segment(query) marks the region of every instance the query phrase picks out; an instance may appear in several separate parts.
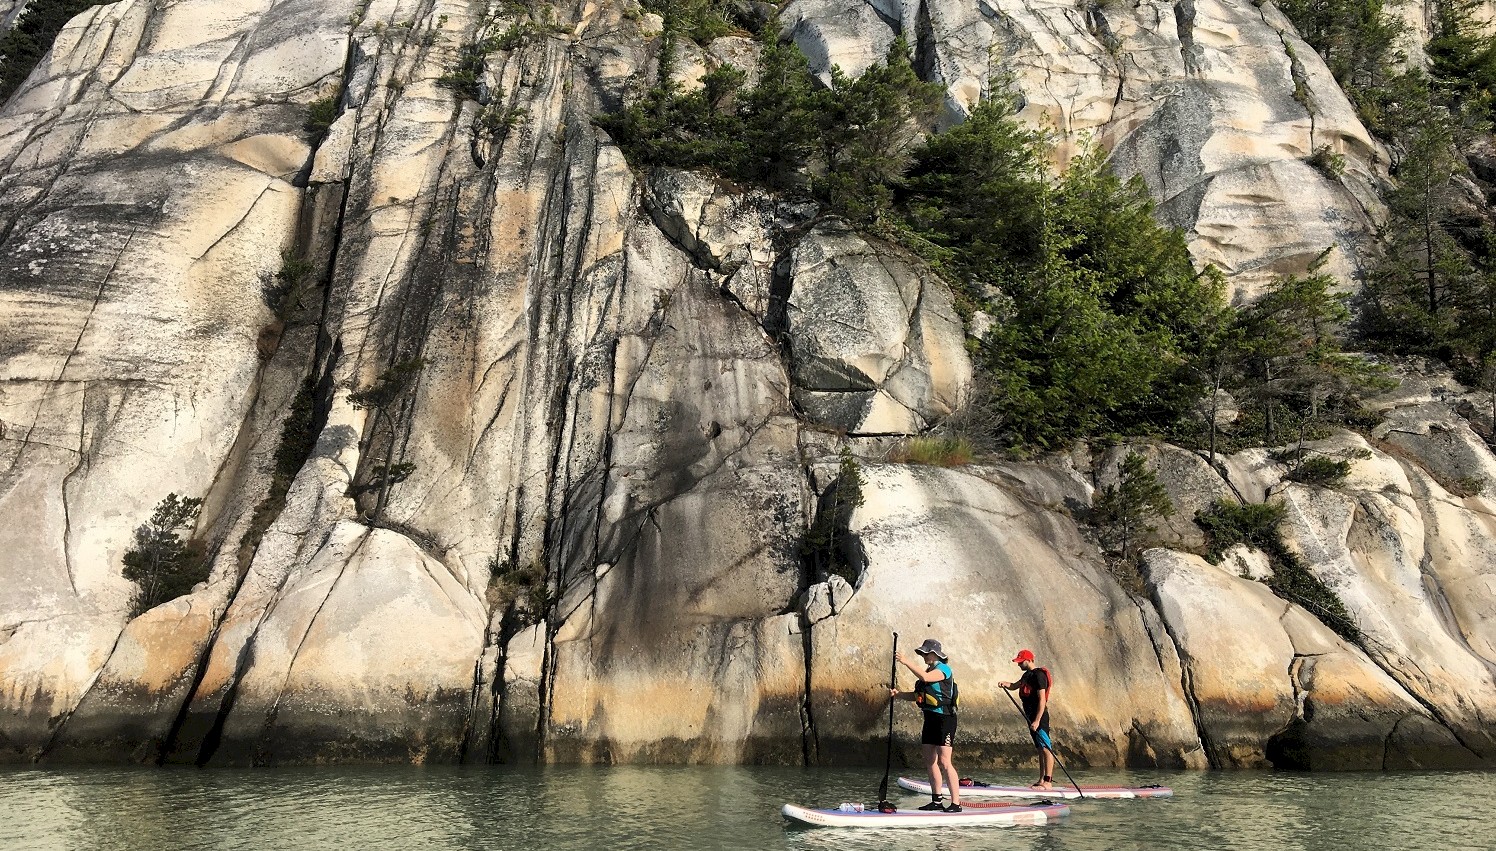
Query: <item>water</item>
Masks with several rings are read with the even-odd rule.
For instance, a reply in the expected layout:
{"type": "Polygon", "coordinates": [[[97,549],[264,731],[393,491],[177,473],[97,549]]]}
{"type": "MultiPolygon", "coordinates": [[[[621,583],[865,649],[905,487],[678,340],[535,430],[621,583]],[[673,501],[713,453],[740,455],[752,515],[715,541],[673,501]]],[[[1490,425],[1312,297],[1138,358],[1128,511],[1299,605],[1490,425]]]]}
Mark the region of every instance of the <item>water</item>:
{"type": "MultiPolygon", "coordinates": [[[[870,769],[556,767],[520,769],[496,766],[427,768],[187,769],[0,769],[0,849],[118,851],[266,849],[514,849],[520,851],[671,849],[832,849],[1100,851],[1107,849],[1439,849],[1496,848],[1496,774],[1444,772],[1381,774],[1086,772],[1083,783],[1164,784],[1175,788],[1175,799],[1078,802],[1069,818],[1055,825],[894,831],[787,830],[777,810],[786,801],[824,806],[875,799],[881,772],[870,769]]],[[[981,774],[989,781],[1027,784],[1028,774],[981,774]]]]}

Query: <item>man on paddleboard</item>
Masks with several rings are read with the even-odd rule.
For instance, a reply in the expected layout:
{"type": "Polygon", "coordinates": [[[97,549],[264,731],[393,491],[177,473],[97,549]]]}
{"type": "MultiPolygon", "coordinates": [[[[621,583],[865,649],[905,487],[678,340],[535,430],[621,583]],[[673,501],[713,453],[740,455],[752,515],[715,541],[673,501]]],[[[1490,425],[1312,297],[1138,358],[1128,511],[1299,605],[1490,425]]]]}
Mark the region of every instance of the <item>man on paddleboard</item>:
{"type": "Polygon", "coordinates": [[[1031,737],[1039,752],[1041,771],[1039,780],[1031,788],[1051,791],[1054,762],[1054,755],[1050,749],[1048,704],[1052,682],[1047,669],[1038,667],[1033,652],[1028,649],[1021,649],[1013,660],[1024,672],[1018,681],[997,683],[1000,688],[1019,691],[1024,716],[1028,720],[1031,737]]]}
{"type": "Polygon", "coordinates": [[[921,738],[922,749],[931,783],[932,801],[918,809],[929,811],[961,812],[959,776],[952,763],[952,753],[957,724],[957,690],[953,675],[939,641],[927,638],[914,652],[923,658],[924,669],[908,660],[902,653],[895,654],[897,661],[911,670],[917,678],[915,689],[909,692],[890,689],[892,699],[906,699],[916,702],[924,712],[924,723],[921,738]],[[950,786],[951,800],[949,807],[943,804],[943,785],[950,786]]]}

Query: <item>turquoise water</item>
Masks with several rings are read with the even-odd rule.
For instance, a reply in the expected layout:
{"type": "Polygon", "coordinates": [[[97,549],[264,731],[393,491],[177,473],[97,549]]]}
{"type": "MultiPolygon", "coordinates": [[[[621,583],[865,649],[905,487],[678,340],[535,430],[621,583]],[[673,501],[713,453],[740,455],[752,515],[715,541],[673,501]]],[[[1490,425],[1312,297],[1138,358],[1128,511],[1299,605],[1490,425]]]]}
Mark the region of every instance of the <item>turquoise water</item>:
{"type": "MultiPolygon", "coordinates": [[[[131,851],[174,849],[529,849],[556,851],[572,849],[862,849],[1091,851],[1137,849],[1487,849],[1496,847],[1496,774],[1460,773],[1355,774],[1086,772],[1081,783],[1166,784],[1176,789],[1174,799],[1077,802],[1069,818],[1055,825],[926,830],[872,831],[787,829],[777,810],[786,801],[825,806],[875,799],[881,772],[867,769],[703,768],[514,768],[493,766],[453,768],[163,769],[0,769],[0,849],[131,851]]],[[[1026,784],[1028,774],[981,774],[984,780],[1026,784]]]]}

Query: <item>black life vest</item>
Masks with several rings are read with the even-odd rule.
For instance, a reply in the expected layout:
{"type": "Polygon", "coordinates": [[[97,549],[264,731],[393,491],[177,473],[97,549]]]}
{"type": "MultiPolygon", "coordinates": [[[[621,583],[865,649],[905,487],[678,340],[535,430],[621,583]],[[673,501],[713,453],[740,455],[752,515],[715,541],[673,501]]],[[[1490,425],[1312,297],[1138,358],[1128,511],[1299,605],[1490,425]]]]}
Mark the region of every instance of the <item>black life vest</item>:
{"type": "MultiPolygon", "coordinates": [[[[1052,697],[1054,679],[1049,670],[1045,667],[1037,667],[1032,670],[1043,671],[1046,677],[1048,684],[1048,690],[1052,697]]],[[[1019,692],[1021,697],[1028,697],[1033,690],[1026,680],[1021,682],[1019,692]]]]}
{"type": "Polygon", "coordinates": [[[959,700],[958,688],[953,677],[948,677],[938,683],[946,686],[938,692],[931,688],[935,683],[919,680],[915,683],[916,703],[922,710],[942,710],[947,713],[952,714],[956,713],[959,700]]]}

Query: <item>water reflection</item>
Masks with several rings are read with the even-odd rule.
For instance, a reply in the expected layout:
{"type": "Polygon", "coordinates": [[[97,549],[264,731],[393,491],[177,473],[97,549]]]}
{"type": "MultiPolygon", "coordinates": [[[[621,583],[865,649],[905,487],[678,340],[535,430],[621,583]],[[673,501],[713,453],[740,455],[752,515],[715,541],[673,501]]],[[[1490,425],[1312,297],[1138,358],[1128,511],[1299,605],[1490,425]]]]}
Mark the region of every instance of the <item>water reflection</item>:
{"type": "MultiPolygon", "coordinates": [[[[1103,849],[1311,849],[1317,851],[1427,847],[1446,849],[1489,848],[1496,833],[1496,775],[1469,773],[1306,775],[1262,773],[1087,773],[1086,782],[1139,784],[1163,781],[1177,790],[1172,800],[1077,802],[1069,819],[1053,825],[901,831],[787,830],[777,812],[784,801],[826,805],[871,799],[880,773],[864,769],[809,770],[761,768],[483,768],[344,768],[259,770],[121,769],[0,770],[0,849],[135,851],[170,849],[508,849],[534,851],[665,849],[827,849],[1099,851],[1103,849]]],[[[1026,782],[1021,775],[992,775],[995,781],[1026,782]]]]}

